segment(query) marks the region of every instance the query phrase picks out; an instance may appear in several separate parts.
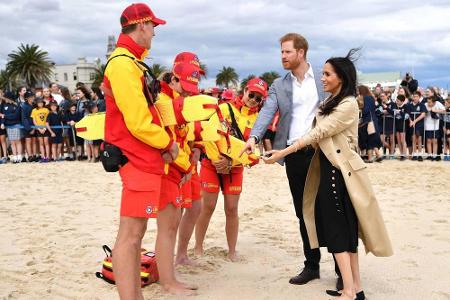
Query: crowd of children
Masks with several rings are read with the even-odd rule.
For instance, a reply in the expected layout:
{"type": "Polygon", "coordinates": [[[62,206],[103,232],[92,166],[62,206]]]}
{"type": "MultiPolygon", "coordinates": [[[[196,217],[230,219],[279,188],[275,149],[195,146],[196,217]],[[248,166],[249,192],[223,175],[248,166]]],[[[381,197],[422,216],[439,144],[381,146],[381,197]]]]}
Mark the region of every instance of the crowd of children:
{"type": "Polygon", "coordinates": [[[19,88],[16,95],[10,92],[3,93],[0,89],[0,164],[7,163],[38,162],[45,163],[53,161],[61,161],[86,160],[93,162],[99,162],[99,152],[100,140],[88,141],[76,136],[74,127],[75,123],[79,121],[86,115],[105,111],[106,107],[100,89],[93,87],[91,91],[82,83],[77,85],[76,92],[72,96],[66,88],[60,88],[57,84],[53,83],[47,88],[33,92],[24,87],[19,88]]]}
{"type": "Polygon", "coordinates": [[[376,106],[374,122],[376,122],[379,129],[373,134],[380,136],[383,151],[386,158],[393,159],[397,157],[402,161],[407,159],[408,157],[412,160],[419,161],[427,160],[438,161],[442,159],[450,161],[450,97],[444,100],[434,89],[430,87],[424,91],[416,90],[411,94],[406,87],[401,86],[393,92],[388,89],[383,91],[380,89],[373,91],[372,99],[376,106]],[[398,151],[396,155],[396,148],[398,151]]]}
{"type": "MultiPolygon", "coordinates": [[[[74,125],[86,115],[105,111],[106,107],[101,90],[95,87],[91,90],[80,82],[77,86],[76,91],[72,96],[66,88],[60,88],[57,84],[53,83],[41,91],[32,92],[23,87],[18,88],[17,95],[0,90],[0,163],[41,162],[84,160],[98,163],[101,140],[84,140],[76,135],[74,125]]],[[[361,154],[365,157],[366,162],[380,161],[384,158],[404,160],[409,159],[419,161],[427,160],[438,161],[442,159],[450,161],[450,97],[445,100],[431,87],[423,91],[419,89],[410,94],[407,87],[401,86],[395,90],[378,86],[374,90],[364,89],[369,95],[364,94],[366,109],[362,106],[361,125],[359,134],[361,154]],[[367,111],[371,120],[375,122],[376,131],[371,135],[367,135],[367,111]],[[376,104],[373,116],[367,108],[367,96],[376,104]],[[375,156],[371,155],[375,150],[375,156]]],[[[230,101],[236,96],[236,92],[230,89],[222,90],[215,87],[200,91],[202,92],[217,97],[220,103],[230,101]]],[[[270,127],[263,146],[269,151],[276,131],[276,119],[270,127]]]]}

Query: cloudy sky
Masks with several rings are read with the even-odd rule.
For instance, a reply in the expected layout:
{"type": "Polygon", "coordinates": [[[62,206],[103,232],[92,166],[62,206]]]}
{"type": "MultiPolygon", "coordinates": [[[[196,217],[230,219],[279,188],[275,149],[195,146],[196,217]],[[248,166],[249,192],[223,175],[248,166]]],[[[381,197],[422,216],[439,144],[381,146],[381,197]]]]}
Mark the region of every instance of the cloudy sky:
{"type": "MultiPolygon", "coordinates": [[[[282,74],[278,39],[287,32],[299,32],[310,42],[309,59],[313,66],[320,67],[327,58],[346,54],[349,48],[363,46],[362,56],[356,66],[363,73],[387,71],[413,72],[421,86],[436,85],[450,88],[450,0],[364,0],[332,1],[316,0],[312,1],[258,0],[248,1],[188,0],[155,0],[147,2],[158,17],[167,20],[167,25],[157,28],[149,63],[158,63],[169,66],[175,55],[182,51],[194,51],[208,67],[208,79],[203,85],[213,84],[217,72],[224,66],[234,67],[242,79],[250,74],[258,75],[266,71],[275,70],[282,74]]],[[[134,1],[88,0],[0,0],[0,68],[4,68],[7,61],[7,55],[22,43],[38,44],[49,53],[51,59],[57,63],[74,63],[78,57],[86,57],[91,61],[98,56],[104,61],[108,35],[118,35],[120,30],[119,17],[123,9],[134,1]]]]}

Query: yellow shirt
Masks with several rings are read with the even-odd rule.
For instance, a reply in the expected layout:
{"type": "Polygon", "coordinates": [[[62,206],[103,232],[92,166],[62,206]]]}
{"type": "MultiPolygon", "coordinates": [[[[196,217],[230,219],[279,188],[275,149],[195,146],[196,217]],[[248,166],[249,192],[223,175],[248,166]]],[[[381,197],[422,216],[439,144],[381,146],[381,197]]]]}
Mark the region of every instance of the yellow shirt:
{"type": "Polygon", "coordinates": [[[33,120],[35,126],[46,126],[47,116],[49,115],[49,111],[48,109],[44,107],[45,108],[34,108],[32,111],[31,116],[33,120]]]}

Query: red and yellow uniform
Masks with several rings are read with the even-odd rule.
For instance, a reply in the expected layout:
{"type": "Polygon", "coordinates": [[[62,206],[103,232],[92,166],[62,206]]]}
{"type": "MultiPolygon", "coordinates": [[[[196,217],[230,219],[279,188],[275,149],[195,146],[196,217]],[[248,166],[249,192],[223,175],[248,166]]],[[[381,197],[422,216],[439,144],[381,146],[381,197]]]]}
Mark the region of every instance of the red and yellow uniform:
{"type": "MultiPolygon", "coordinates": [[[[243,166],[234,160],[232,163],[232,167],[229,174],[218,174],[210,159],[203,159],[201,162],[201,167],[200,176],[202,189],[207,192],[216,193],[222,188],[223,194],[240,194],[242,190],[243,174],[243,166]]],[[[233,102],[228,103],[224,103],[219,106],[221,113],[229,128],[232,128],[232,119],[230,109],[232,109],[237,124],[245,140],[248,139],[252,128],[256,120],[260,107],[250,108],[244,105],[241,98],[237,97],[233,102]]],[[[210,151],[215,152],[219,150],[214,142],[205,142],[204,145],[206,154],[210,151]]]]}
{"type": "MultiPolygon", "coordinates": [[[[175,140],[179,148],[179,154],[175,161],[169,165],[168,173],[162,176],[162,188],[159,208],[162,210],[170,203],[177,207],[181,207],[183,203],[182,187],[180,185],[182,178],[187,174],[192,171],[192,166],[190,160],[190,149],[186,140],[187,132],[185,125],[172,125],[166,126],[166,130],[171,137],[175,140]]],[[[165,102],[170,101],[171,102],[179,96],[175,91],[171,89],[167,83],[161,82],[162,89],[157,101],[165,102]]]]}
{"type": "MultiPolygon", "coordinates": [[[[174,141],[165,130],[158,112],[154,106],[148,103],[144,93],[144,81],[143,72],[140,66],[130,58],[121,56],[111,60],[106,70],[103,83],[105,89],[112,92],[106,94],[105,140],[110,143],[120,148],[129,161],[120,171],[123,184],[121,212],[121,216],[142,217],[154,217],[158,209],[161,186],[161,178],[164,173],[164,164],[161,153],[170,149],[174,141]]],[[[147,54],[147,50],[138,45],[127,35],[121,34],[118,39],[117,46],[110,59],[118,55],[124,54],[141,61],[147,54]]]]}

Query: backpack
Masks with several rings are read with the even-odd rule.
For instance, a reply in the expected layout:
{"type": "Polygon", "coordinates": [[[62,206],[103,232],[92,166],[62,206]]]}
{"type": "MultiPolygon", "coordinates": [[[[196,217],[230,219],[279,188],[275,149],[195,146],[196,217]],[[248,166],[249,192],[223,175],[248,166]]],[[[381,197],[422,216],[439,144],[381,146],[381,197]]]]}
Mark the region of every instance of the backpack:
{"type": "MultiPolygon", "coordinates": [[[[159,275],[157,267],[155,253],[144,249],[142,249],[141,254],[141,268],[140,272],[141,278],[141,286],[143,287],[155,282],[159,280],[159,275]]],[[[101,272],[95,272],[96,277],[102,279],[108,283],[115,284],[115,280],[113,271],[112,256],[112,251],[107,245],[103,245],[103,249],[106,255],[105,259],[102,262],[102,268],[101,272]]]]}

